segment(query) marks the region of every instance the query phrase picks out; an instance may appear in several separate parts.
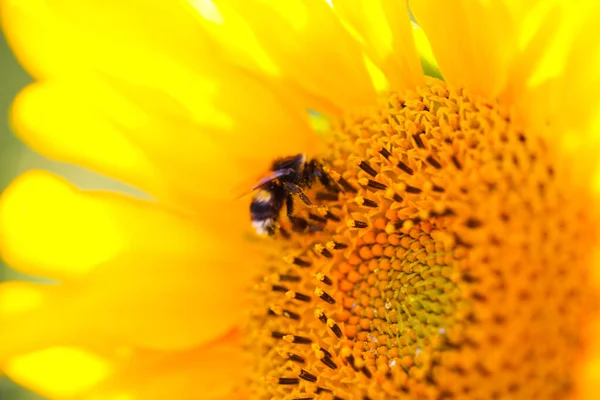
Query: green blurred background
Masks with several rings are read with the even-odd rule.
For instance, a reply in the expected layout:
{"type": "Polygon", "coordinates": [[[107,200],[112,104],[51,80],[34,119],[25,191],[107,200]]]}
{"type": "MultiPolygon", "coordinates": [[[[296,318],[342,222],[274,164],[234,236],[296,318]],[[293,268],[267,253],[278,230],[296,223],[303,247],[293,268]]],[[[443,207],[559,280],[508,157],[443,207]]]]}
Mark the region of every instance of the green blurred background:
{"type": "MultiPolygon", "coordinates": [[[[36,155],[17,140],[10,132],[8,124],[8,111],[12,100],[19,90],[23,88],[31,80],[25,72],[19,66],[10,51],[2,35],[0,40],[0,163],[0,190],[4,189],[19,172],[27,168],[27,162],[37,159],[43,164],[45,160],[36,155]]],[[[22,389],[6,378],[0,378],[0,400],[32,400],[41,398],[22,389]]],[[[7,268],[0,261],[0,280],[8,280],[24,278],[15,272],[7,268]]],[[[8,329],[11,327],[1,327],[1,329],[8,329]]]]}

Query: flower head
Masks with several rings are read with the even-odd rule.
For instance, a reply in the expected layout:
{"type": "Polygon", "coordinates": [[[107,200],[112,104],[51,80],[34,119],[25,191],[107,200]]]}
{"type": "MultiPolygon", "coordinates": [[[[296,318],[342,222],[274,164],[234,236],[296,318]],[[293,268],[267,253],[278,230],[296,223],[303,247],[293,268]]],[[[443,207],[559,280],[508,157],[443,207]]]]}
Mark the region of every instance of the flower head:
{"type": "Polygon", "coordinates": [[[19,177],[0,199],[0,250],[11,267],[59,282],[45,285],[7,281],[0,290],[0,366],[14,380],[52,398],[152,399],[157,398],[372,398],[592,398],[597,392],[596,300],[598,285],[594,261],[598,226],[596,180],[597,171],[600,43],[595,39],[595,21],[600,11],[596,2],[526,1],[416,1],[409,4],[420,26],[412,24],[404,1],[308,1],[54,2],[5,0],[1,23],[20,61],[38,81],[17,97],[12,113],[15,130],[31,146],[49,157],[87,167],[145,190],[151,200],[78,189],[51,173],[31,172],[19,177]],[[443,81],[423,74],[437,64],[443,81]],[[238,198],[256,186],[256,195],[238,198]]]}

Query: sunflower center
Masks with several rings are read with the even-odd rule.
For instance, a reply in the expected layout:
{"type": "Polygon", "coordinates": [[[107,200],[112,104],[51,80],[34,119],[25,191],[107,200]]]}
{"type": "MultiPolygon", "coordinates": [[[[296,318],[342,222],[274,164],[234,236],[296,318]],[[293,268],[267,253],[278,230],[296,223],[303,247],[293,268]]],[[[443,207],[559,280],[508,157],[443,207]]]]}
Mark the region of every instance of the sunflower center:
{"type": "Polygon", "coordinates": [[[280,398],[387,399],[391,398],[566,399],[572,393],[577,361],[582,352],[582,326],[595,308],[588,276],[591,264],[589,250],[595,244],[589,194],[570,185],[568,173],[558,168],[552,146],[536,133],[521,131],[500,107],[434,81],[426,88],[412,93],[392,94],[380,108],[343,120],[333,134],[327,151],[319,158],[342,192],[333,194],[318,183],[305,192],[316,207],[305,207],[297,200],[294,215],[307,222],[300,229],[283,214],[280,220],[283,230],[276,234],[265,264],[265,275],[255,289],[252,317],[247,330],[248,348],[256,364],[249,388],[256,398],[280,398]]]}

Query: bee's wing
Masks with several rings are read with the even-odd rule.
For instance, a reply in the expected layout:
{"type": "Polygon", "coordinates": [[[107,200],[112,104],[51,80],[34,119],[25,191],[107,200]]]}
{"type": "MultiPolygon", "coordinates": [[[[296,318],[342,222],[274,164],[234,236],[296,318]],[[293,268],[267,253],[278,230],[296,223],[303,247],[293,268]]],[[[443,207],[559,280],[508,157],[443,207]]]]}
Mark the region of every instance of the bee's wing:
{"type": "Polygon", "coordinates": [[[272,172],[270,174],[259,179],[254,179],[251,181],[247,181],[237,186],[238,187],[232,190],[235,195],[234,200],[237,200],[249,194],[260,187],[276,179],[294,172],[294,168],[286,168],[288,169],[283,169],[272,172]]]}
{"type": "Polygon", "coordinates": [[[255,179],[251,181],[249,180],[244,181],[246,182],[241,183],[234,188],[232,189],[230,194],[232,198],[233,201],[236,201],[248,195],[253,192],[254,189],[251,189],[251,185],[256,181],[255,179]]]}
{"type": "Polygon", "coordinates": [[[287,169],[282,169],[275,171],[269,175],[259,180],[251,190],[255,190],[261,186],[274,180],[294,172],[294,168],[285,168],[287,169]]]}

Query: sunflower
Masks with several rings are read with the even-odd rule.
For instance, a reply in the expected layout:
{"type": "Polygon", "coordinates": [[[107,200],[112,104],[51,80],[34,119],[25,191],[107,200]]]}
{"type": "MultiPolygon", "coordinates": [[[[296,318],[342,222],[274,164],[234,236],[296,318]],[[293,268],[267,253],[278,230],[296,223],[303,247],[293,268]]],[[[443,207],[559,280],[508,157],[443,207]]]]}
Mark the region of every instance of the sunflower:
{"type": "Polygon", "coordinates": [[[2,2],[2,25],[15,54],[36,81],[16,98],[11,115],[16,133],[31,147],[50,158],[86,167],[141,189],[147,197],[78,189],[57,175],[33,170],[16,179],[0,199],[0,250],[5,262],[18,271],[47,278],[53,283],[5,282],[0,287],[0,367],[16,382],[52,399],[151,399],[556,399],[597,398],[600,373],[597,308],[598,274],[595,262],[598,241],[597,182],[600,45],[596,28],[600,7],[596,1],[410,1],[415,24],[404,1],[274,1],[6,0],[2,2]],[[282,175],[272,176],[284,163],[290,168],[282,175]],[[251,199],[256,182],[265,182],[251,199]]]}

